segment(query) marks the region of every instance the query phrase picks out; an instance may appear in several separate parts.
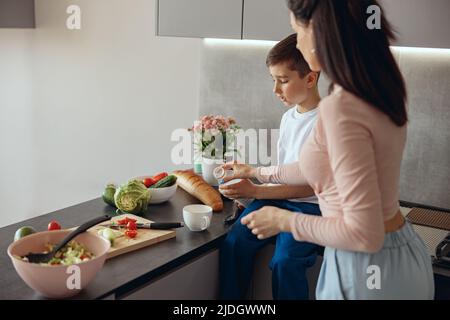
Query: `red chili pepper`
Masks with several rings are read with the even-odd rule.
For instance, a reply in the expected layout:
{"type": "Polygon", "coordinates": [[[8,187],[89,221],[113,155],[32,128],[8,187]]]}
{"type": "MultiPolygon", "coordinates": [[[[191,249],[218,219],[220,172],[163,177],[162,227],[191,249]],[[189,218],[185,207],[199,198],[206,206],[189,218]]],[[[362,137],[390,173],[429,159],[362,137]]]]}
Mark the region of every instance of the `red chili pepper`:
{"type": "Polygon", "coordinates": [[[135,238],[137,234],[137,231],[135,230],[127,230],[125,233],[126,236],[130,238],[135,238]]]}
{"type": "Polygon", "coordinates": [[[164,172],[160,173],[152,177],[152,178],[155,182],[155,183],[164,178],[168,176],[168,173],[167,172],[164,172]]]}

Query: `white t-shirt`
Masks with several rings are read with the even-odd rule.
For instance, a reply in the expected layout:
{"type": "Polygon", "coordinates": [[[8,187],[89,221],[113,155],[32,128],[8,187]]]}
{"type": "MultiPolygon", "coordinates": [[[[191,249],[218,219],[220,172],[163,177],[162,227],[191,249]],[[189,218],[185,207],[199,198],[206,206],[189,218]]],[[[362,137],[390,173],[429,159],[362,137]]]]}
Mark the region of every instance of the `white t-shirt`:
{"type": "MultiPolygon", "coordinates": [[[[296,106],[295,106],[285,112],[281,120],[278,143],[277,145],[278,149],[278,164],[287,164],[295,162],[299,160],[298,157],[301,148],[311,132],[317,120],[318,108],[303,113],[299,113],[296,106]]],[[[316,196],[311,196],[311,197],[292,199],[288,200],[299,202],[309,202],[318,204],[318,200],[316,196]]]]}

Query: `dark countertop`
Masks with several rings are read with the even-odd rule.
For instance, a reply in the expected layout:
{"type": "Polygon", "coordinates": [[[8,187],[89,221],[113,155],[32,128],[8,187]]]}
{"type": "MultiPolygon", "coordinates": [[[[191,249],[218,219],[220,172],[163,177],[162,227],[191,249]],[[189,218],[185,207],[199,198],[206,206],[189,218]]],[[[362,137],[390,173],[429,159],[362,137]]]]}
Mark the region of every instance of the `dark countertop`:
{"type": "MultiPolygon", "coordinates": [[[[112,258],[106,261],[104,267],[87,287],[73,298],[77,299],[100,299],[113,294],[121,295],[138,287],[196,257],[218,246],[229,228],[223,224],[224,218],[235,209],[231,200],[224,200],[224,211],[214,214],[209,228],[202,232],[192,232],[186,227],[176,229],[176,237],[141,249],[112,258]]],[[[103,202],[101,198],[93,200],[17,223],[0,229],[0,264],[1,268],[0,279],[0,300],[9,299],[43,299],[43,297],[27,286],[17,274],[7,253],[7,248],[13,240],[15,231],[22,226],[29,225],[39,231],[46,230],[48,223],[55,218],[64,228],[77,226],[98,215],[106,214],[114,214],[114,209],[103,202]]],[[[185,205],[200,202],[179,187],[176,194],[169,202],[157,205],[150,205],[143,217],[156,221],[183,221],[182,214],[182,209],[185,205]]]]}
{"type": "MultiPolygon", "coordinates": [[[[233,202],[224,198],[224,210],[218,213],[214,213],[211,225],[205,232],[192,232],[186,227],[176,229],[176,237],[138,250],[115,257],[106,261],[102,270],[97,274],[95,279],[79,294],[72,299],[102,299],[114,294],[120,297],[147,283],[161,275],[213,249],[217,248],[227,232],[229,227],[223,224],[224,218],[234,210],[233,202]]],[[[43,297],[27,286],[17,274],[7,254],[7,247],[13,240],[15,231],[22,226],[30,225],[38,230],[46,230],[48,223],[54,219],[61,223],[64,228],[77,226],[99,214],[115,214],[115,209],[106,204],[99,198],[70,207],[4,227],[0,229],[0,300],[13,299],[45,299],[43,297]]],[[[144,217],[156,221],[182,221],[182,209],[186,204],[201,203],[179,187],[176,194],[169,202],[157,205],[150,205],[144,217]]],[[[448,289],[450,285],[450,270],[434,267],[435,279],[441,284],[437,290],[437,296],[448,300],[448,289]]]]}

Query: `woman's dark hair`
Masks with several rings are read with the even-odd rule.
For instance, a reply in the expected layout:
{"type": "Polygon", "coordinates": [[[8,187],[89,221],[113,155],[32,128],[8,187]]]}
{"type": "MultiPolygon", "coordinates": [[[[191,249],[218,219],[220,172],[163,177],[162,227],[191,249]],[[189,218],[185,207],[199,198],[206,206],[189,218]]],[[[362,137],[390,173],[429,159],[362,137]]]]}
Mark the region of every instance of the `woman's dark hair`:
{"type": "Polygon", "coordinates": [[[369,103],[387,115],[396,125],[401,126],[407,122],[406,101],[406,90],[403,78],[396,62],[389,47],[389,41],[395,39],[393,30],[381,10],[381,29],[368,29],[366,20],[371,16],[367,13],[368,6],[375,5],[382,9],[377,0],[287,0],[288,6],[298,23],[307,26],[312,19],[316,53],[319,63],[333,84],[337,84],[369,103]]]}
{"type": "Polygon", "coordinates": [[[269,52],[266,59],[266,66],[268,67],[283,63],[290,63],[288,67],[290,70],[297,71],[300,77],[303,78],[311,72],[311,70],[308,64],[301,53],[296,47],[297,43],[297,39],[296,34],[291,34],[276,44],[269,52]]]}

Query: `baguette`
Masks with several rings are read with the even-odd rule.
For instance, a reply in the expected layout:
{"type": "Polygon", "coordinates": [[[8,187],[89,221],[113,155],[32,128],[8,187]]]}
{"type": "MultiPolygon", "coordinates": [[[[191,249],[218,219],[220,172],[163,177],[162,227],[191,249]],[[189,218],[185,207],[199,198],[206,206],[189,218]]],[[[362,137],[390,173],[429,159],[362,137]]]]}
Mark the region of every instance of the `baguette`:
{"type": "Polygon", "coordinates": [[[201,201],[205,204],[212,207],[215,212],[223,210],[223,201],[220,193],[211,186],[200,176],[194,173],[193,170],[178,170],[171,173],[176,176],[178,185],[187,192],[201,201]]]}

